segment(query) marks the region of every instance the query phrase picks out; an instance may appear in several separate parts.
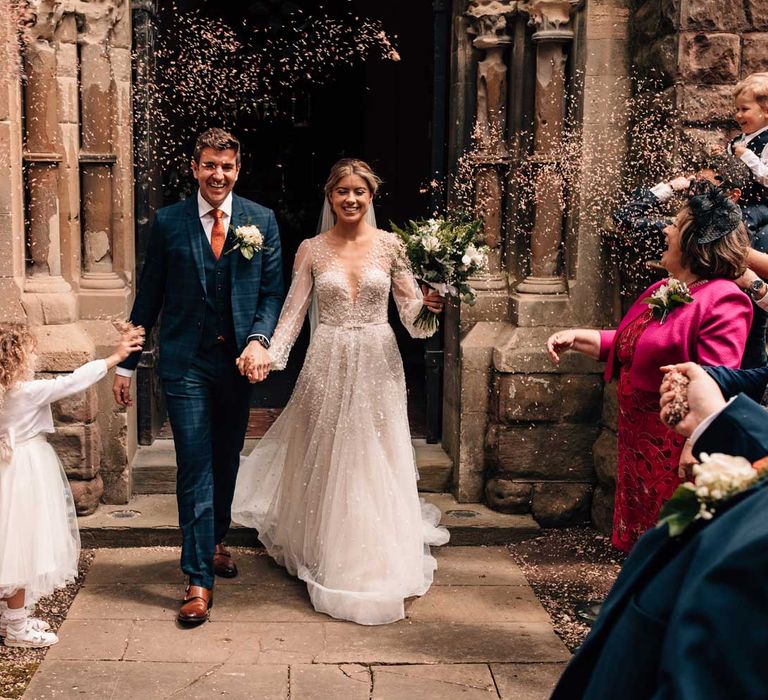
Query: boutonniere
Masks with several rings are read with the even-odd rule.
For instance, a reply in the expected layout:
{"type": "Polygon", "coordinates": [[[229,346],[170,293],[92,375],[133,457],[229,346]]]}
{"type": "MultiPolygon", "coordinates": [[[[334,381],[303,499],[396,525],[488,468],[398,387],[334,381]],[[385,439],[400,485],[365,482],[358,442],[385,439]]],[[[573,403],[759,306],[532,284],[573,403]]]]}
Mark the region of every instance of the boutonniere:
{"type": "Polygon", "coordinates": [[[264,238],[260,230],[256,225],[248,225],[238,226],[234,231],[234,236],[235,242],[232,248],[224,254],[227,255],[238,249],[244,258],[251,260],[255,254],[263,249],[264,238]]]}
{"type": "Polygon", "coordinates": [[[652,309],[653,316],[658,319],[660,324],[663,324],[669,314],[676,308],[691,303],[693,300],[689,288],[686,283],[680,281],[673,277],[670,277],[665,284],[661,286],[649,297],[642,301],[652,309]]]}
{"type": "Polygon", "coordinates": [[[768,477],[768,459],[764,458],[752,464],[744,458],[716,453],[711,455],[702,452],[701,463],[693,466],[694,481],[681,484],[661,509],[657,526],[668,525],[670,537],[675,537],[681,534],[690,524],[699,519],[710,520],[721,506],[730,499],[768,477]]]}

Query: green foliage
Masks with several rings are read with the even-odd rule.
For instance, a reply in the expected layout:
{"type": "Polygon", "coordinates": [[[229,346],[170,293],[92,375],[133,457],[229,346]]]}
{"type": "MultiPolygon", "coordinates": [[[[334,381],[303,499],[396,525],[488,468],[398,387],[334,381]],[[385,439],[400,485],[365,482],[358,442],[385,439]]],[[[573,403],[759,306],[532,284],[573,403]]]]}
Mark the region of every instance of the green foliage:
{"type": "Polygon", "coordinates": [[[700,510],[700,504],[694,490],[682,484],[676,490],[670,499],[665,503],[660,512],[658,527],[668,524],[670,537],[675,537],[681,534],[689,524],[693,522],[700,510]]]}

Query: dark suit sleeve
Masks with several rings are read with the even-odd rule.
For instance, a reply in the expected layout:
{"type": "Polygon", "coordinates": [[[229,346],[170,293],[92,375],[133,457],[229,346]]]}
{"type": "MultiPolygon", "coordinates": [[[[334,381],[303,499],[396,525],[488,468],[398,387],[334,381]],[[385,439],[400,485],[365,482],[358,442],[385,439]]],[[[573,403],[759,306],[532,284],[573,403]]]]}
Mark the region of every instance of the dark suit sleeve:
{"type": "Polygon", "coordinates": [[[284,290],[280,239],[277,223],[274,213],[270,212],[269,219],[262,256],[261,283],[258,306],[251,329],[248,334],[248,338],[256,334],[271,338],[278,320],[284,296],[284,290]]]}
{"type": "MultiPolygon", "coordinates": [[[[143,267],[130,319],[133,324],[143,326],[148,336],[154,325],[162,307],[167,275],[167,262],[166,245],[163,227],[160,221],[160,217],[156,215],[151,231],[143,267]]],[[[140,351],[131,355],[118,366],[134,371],[141,356],[140,351]]]]}
{"type": "Polygon", "coordinates": [[[718,385],[724,397],[728,399],[741,393],[745,394],[755,401],[760,403],[768,383],[768,368],[759,368],[743,370],[729,368],[721,366],[703,368],[713,378],[718,385]]]}
{"type": "Polygon", "coordinates": [[[738,396],[720,413],[699,438],[693,446],[694,455],[699,459],[701,452],[720,453],[744,457],[752,463],[768,455],[768,411],[743,394],[738,396]]]}
{"type": "Polygon", "coordinates": [[[659,684],[652,700],[699,700],[706,698],[753,700],[766,697],[768,685],[768,663],[764,657],[768,641],[768,575],[768,529],[765,525],[765,494],[758,494],[749,499],[757,499],[743,517],[726,519],[717,531],[718,523],[714,521],[699,544],[699,552],[690,563],[676,604],[668,623],[666,639],[661,652],[659,684]],[[711,561],[701,561],[712,557],[713,550],[717,553],[711,561]]]}

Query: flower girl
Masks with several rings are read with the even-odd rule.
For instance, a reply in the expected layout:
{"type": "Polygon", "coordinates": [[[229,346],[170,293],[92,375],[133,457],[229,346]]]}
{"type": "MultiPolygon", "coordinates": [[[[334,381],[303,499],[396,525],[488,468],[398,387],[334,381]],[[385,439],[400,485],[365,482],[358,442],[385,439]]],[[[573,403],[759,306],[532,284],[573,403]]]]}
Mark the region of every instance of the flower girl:
{"type": "Polygon", "coordinates": [[[5,645],[13,647],[48,647],[59,640],[45,622],[28,616],[27,609],[40,598],[73,581],[77,574],[80,544],[73,499],[65,474],[56,454],[45,438],[45,434],[54,432],[51,403],[84,390],[106,375],[108,369],[142,347],[144,336],[143,328],[127,327],[113,353],[105,359],[89,362],[72,373],[52,379],[33,380],[36,356],[33,337],[25,325],[0,323],[0,598],[3,602],[0,618],[0,636],[4,637],[5,645]]]}

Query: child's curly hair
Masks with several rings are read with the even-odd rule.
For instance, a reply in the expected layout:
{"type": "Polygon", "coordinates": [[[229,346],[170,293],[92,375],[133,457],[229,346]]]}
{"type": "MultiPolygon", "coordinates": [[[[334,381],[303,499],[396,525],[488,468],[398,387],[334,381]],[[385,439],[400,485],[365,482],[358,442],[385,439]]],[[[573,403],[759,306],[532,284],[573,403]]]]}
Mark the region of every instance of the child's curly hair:
{"type": "Polygon", "coordinates": [[[0,323],[0,406],[2,405],[4,394],[17,383],[25,378],[28,373],[33,369],[30,365],[30,356],[35,347],[35,341],[33,336],[26,325],[17,323],[0,323]]]}

